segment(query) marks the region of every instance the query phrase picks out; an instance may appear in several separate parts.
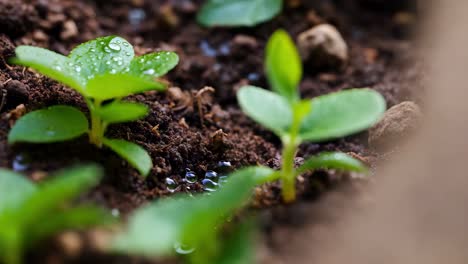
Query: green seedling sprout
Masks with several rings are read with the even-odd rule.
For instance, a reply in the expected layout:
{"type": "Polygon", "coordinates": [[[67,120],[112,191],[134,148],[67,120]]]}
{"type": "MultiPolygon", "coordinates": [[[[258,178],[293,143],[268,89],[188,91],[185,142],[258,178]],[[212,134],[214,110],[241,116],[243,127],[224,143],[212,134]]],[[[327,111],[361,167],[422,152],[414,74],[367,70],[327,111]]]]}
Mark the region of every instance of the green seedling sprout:
{"type": "Polygon", "coordinates": [[[184,255],[188,263],[195,264],[218,263],[240,263],[244,264],[253,263],[251,259],[252,255],[248,231],[242,228],[226,241],[221,238],[224,223],[237,210],[246,204],[251,196],[254,186],[274,172],[272,169],[264,167],[249,167],[235,172],[229,176],[229,180],[217,191],[209,195],[181,196],[157,201],[143,208],[136,210],[129,220],[126,230],[115,237],[112,247],[114,251],[127,254],[145,256],[150,258],[171,256],[177,252],[184,255]]]}
{"type": "Polygon", "coordinates": [[[219,26],[248,26],[250,27],[269,20],[281,12],[283,1],[281,0],[208,0],[203,6],[198,14],[197,19],[200,24],[210,27],[219,26]]]}
{"type": "Polygon", "coordinates": [[[89,165],[71,169],[52,175],[51,179],[39,184],[35,184],[23,176],[8,170],[0,169],[0,262],[7,264],[21,264],[24,251],[35,246],[42,240],[67,229],[82,229],[93,226],[107,224],[112,222],[112,216],[103,210],[90,205],[79,205],[71,207],[69,203],[85,191],[95,186],[103,173],[98,167],[89,165]]]}
{"type": "Polygon", "coordinates": [[[109,139],[105,137],[106,128],[111,124],[133,121],[140,119],[147,115],[149,110],[146,105],[122,100],[127,96],[151,90],[164,90],[166,85],[156,80],[176,66],[179,60],[177,54],[167,51],[152,53],[138,57],[134,57],[134,48],[126,40],[116,36],[109,36],[100,38],[81,44],[72,51],[69,56],[64,56],[49,50],[37,47],[27,46],[20,46],[16,48],[16,57],[9,60],[14,64],[30,67],[53,79],[57,80],[79,92],[84,98],[90,113],[90,127],[84,113],[73,107],[61,105],[29,113],[17,121],[8,136],[9,143],[23,142],[34,143],[46,143],[63,141],[72,139],[87,133],[89,137],[89,141],[100,148],[104,145],[108,147],[125,159],[143,175],[147,175],[152,167],[152,161],[147,152],[141,147],[128,141],[117,139],[109,139]]]}
{"type": "Polygon", "coordinates": [[[273,132],[281,139],[283,147],[282,154],[282,167],[280,171],[269,176],[265,181],[281,179],[282,183],[282,197],[285,202],[295,201],[295,180],[297,176],[305,172],[321,168],[331,168],[362,172],[367,169],[359,161],[343,153],[336,152],[320,154],[305,161],[303,165],[296,169],[294,165],[294,159],[300,144],[304,142],[318,142],[343,137],[367,129],[380,119],[386,108],[385,100],[380,94],[370,89],[352,89],[320,96],[312,99],[301,99],[298,90],[298,86],[302,76],[302,67],[299,55],[293,41],[285,31],[279,30],[273,34],[267,45],[266,52],[266,73],[273,92],[251,86],[242,87],[236,95],[243,111],[254,120],[273,132]]]}

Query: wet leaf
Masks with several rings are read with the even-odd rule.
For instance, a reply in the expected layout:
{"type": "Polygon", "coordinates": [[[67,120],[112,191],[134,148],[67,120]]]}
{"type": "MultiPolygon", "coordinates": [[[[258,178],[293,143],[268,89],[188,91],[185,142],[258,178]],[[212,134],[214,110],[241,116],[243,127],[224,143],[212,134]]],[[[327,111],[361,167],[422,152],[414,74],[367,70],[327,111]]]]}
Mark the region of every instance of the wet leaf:
{"type": "Polygon", "coordinates": [[[275,132],[279,136],[287,133],[292,123],[292,114],[291,107],[285,99],[279,95],[261,88],[250,86],[243,86],[236,95],[241,108],[251,118],[265,127],[275,132]]]}
{"type": "Polygon", "coordinates": [[[282,0],[208,0],[201,9],[197,17],[199,23],[205,26],[253,26],[271,19],[275,16],[280,13],[283,2],[282,0]]]}
{"type": "Polygon", "coordinates": [[[144,117],[148,114],[148,108],[145,104],[126,102],[114,102],[106,105],[99,109],[99,115],[103,120],[105,122],[109,124],[114,123],[119,123],[133,121],[138,120],[144,117]]]}
{"type": "Polygon", "coordinates": [[[179,62],[179,58],[177,54],[173,52],[163,51],[149,54],[134,58],[131,62],[129,74],[143,78],[149,80],[153,80],[164,75],[174,68],[179,62]]]}
{"type": "Polygon", "coordinates": [[[8,137],[8,141],[10,144],[18,142],[39,143],[59,142],[75,138],[87,132],[88,130],[88,122],[85,115],[80,111],[74,107],[59,105],[40,110],[34,111],[27,114],[18,120],[10,131],[8,137]]]}
{"type": "Polygon", "coordinates": [[[136,144],[124,140],[116,139],[104,139],[103,143],[123,158],[128,161],[128,163],[138,170],[143,176],[147,176],[153,166],[152,160],[147,151],[140,146],[136,144]]]}
{"type": "Polygon", "coordinates": [[[15,49],[16,56],[9,61],[14,64],[30,67],[49,77],[65,84],[70,87],[75,89],[80,92],[82,92],[86,84],[86,79],[84,79],[79,75],[74,72],[70,66],[71,60],[67,57],[52,51],[38,47],[28,46],[20,46],[15,49]]]}
{"type": "Polygon", "coordinates": [[[106,36],[89,41],[82,44],[73,49],[69,56],[71,62],[70,67],[75,74],[81,76],[83,79],[88,80],[92,79],[93,77],[109,73],[116,73],[121,72],[128,68],[134,56],[133,46],[123,38],[116,36],[106,36]]]}
{"type": "Polygon", "coordinates": [[[319,169],[336,169],[348,171],[364,172],[367,171],[366,166],[356,159],[344,153],[338,152],[325,152],[309,158],[297,169],[297,174],[299,175],[307,171],[319,169]]]}
{"type": "Polygon", "coordinates": [[[291,102],[297,101],[299,99],[298,86],[302,76],[302,63],[296,47],[293,41],[288,34],[288,33],[283,30],[277,30],[272,36],[268,42],[266,50],[266,71],[268,79],[273,90],[286,98],[291,102]]]}
{"type": "Polygon", "coordinates": [[[102,170],[98,167],[94,165],[89,165],[74,168],[58,172],[51,176],[51,180],[39,185],[39,191],[34,193],[24,204],[21,209],[23,212],[21,218],[26,223],[31,224],[41,217],[47,217],[52,212],[58,208],[66,202],[76,198],[80,194],[94,186],[99,182],[102,176],[102,170]]]}
{"type": "Polygon", "coordinates": [[[379,93],[369,89],[353,89],[344,91],[321,96],[315,98],[311,100],[312,104],[312,110],[310,114],[304,118],[301,128],[300,137],[304,140],[315,142],[338,138],[349,135],[367,129],[378,121],[382,116],[386,108],[386,104],[384,98],[379,93]]]}
{"type": "Polygon", "coordinates": [[[127,96],[152,90],[164,90],[166,86],[161,83],[149,81],[141,78],[126,74],[105,74],[94,78],[90,80],[86,89],[86,94],[90,97],[101,101],[110,99],[126,97],[127,96]]]}

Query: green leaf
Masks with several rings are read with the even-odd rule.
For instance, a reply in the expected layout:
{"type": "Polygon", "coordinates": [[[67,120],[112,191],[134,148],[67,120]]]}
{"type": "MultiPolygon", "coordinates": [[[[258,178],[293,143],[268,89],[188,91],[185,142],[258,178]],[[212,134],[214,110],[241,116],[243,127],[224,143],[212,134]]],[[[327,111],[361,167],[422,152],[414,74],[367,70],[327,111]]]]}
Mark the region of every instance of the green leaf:
{"type": "Polygon", "coordinates": [[[230,215],[244,204],[251,195],[255,182],[249,170],[240,170],[229,176],[229,180],[217,191],[208,196],[204,195],[199,195],[193,198],[187,196],[170,199],[160,200],[148,206],[137,210],[130,218],[127,230],[116,238],[112,247],[119,252],[142,255],[152,257],[172,255],[174,245],[181,242],[196,248],[197,252],[205,252],[216,245],[217,232],[221,230],[216,228],[230,215]]]}
{"type": "Polygon", "coordinates": [[[282,0],[208,0],[204,5],[198,14],[197,19],[199,23],[205,26],[253,26],[271,19],[275,16],[280,13],[282,6],[282,0]]]}
{"type": "Polygon", "coordinates": [[[367,171],[366,166],[356,159],[344,153],[338,152],[325,152],[307,159],[297,170],[298,175],[308,171],[319,169],[338,169],[348,171],[364,172],[367,171]]]}
{"type": "Polygon", "coordinates": [[[255,246],[253,234],[254,234],[254,225],[250,222],[241,224],[229,238],[224,243],[223,251],[218,261],[213,262],[219,264],[255,264],[255,246]]]}
{"type": "Polygon", "coordinates": [[[291,107],[285,99],[277,94],[254,86],[244,86],[238,91],[237,96],[238,101],[242,110],[255,121],[274,132],[279,136],[286,134],[292,123],[292,112],[291,107]]]}
{"type": "Polygon", "coordinates": [[[76,75],[82,76],[82,79],[89,80],[97,76],[109,73],[118,73],[123,71],[129,67],[131,61],[134,57],[134,53],[133,46],[123,38],[115,36],[107,36],[86,42],[73,49],[69,56],[72,64],[71,67],[76,75]]]}
{"type": "Polygon", "coordinates": [[[316,142],[342,137],[367,129],[377,122],[382,116],[386,108],[386,104],[384,99],[379,93],[369,89],[352,89],[317,97],[312,100],[312,110],[310,114],[304,118],[300,132],[300,137],[304,140],[316,142]]]}
{"type": "Polygon", "coordinates": [[[5,210],[12,209],[17,209],[23,202],[26,199],[35,192],[37,188],[33,183],[23,176],[14,172],[4,169],[0,169],[0,216],[5,210]]]}
{"type": "Polygon", "coordinates": [[[114,123],[119,123],[132,121],[141,119],[148,114],[148,108],[145,104],[126,102],[120,102],[116,101],[111,103],[104,106],[99,109],[99,115],[103,121],[109,124],[114,123]]]}
{"type": "Polygon", "coordinates": [[[268,42],[266,50],[266,71],[268,79],[273,90],[285,97],[291,102],[297,101],[299,99],[298,86],[302,76],[302,66],[300,57],[296,47],[293,41],[286,31],[282,30],[277,30],[272,36],[268,42]]]}
{"type": "Polygon", "coordinates": [[[130,66],[130,70],[129,74],[136,76],[141,77],[148,80],[153,80],[164,75],[175,67],[179,63],[179,58],[177,54],[173,52],[163,51],[164,52],[159,52],[147,54],[139,57],[134,58],[131,62],[130,66]]]}
{"type": "Polygon", "coordinates": [[[166,86],[162,83],[150,81],[134,76],[126,74],[104,74],[94,78],[89,81],[85,92],[88,97],[94,98],[101,101],[110,99],[126,97],[127,96],[151,90],[164,90],[166,86]]]}
{"type": "Polygon", "coordinates": [[[112,216],[106,211],[97,207],[89,205],[83,205],[57,212],[54,213],[47,216],[47,221],[42,221],[33,226],[28,227],[28,241],[38,241],[63,230],[72,229],[83,229],[99,225],[104,225],[113,222],[112,216]]]}
{"type": "Polygon", "coordinates": [[[104,139],[103,144],[111,149],[124,159],[135,168],[144,176],[148,175],[153,165],[151,158],[148,153],[145,149],[138,145],[124,140],[114,139],[104,139]]]}
{"type": "Polygon", "coordinates": [[[10,131],[8,137],[8,141],[10,144],[18,142],[39,143],[46,143],[63,141],[75,138],[87,132],[88,130],[88,122],[86,116],[80,111],[74,107],[59,105],[40,110],[34,111],[27,114],[18,120],[10,131]]]}
{"type": "Polygon", "coordinates": [[[30,46],[20,46],[15,49],[16,56],[9,61],[14,64],[30,67],[53,79],[63,83],[68,86],[75,89],[80,92],[83,91],[86,81],[70,67],[72,63],[70,59],[62,55],[46,49],[30,46]]]}
{"type": "Polygon", "coordinates": [[[66,203],[78,197],[83,192],[95,186],[100,180],[102,176],[102,171],[99,166],[91,165],[87,165],[65,170],[54,174],[51,179],[42,184],[39,185],[39,190],[29,197],[24,203],[21,209],[21,213],[19,217],[18,221],[22,221],[24,225],[33,224],[39,219],[43,218],[45,219],[56,210],[66,203]]]}

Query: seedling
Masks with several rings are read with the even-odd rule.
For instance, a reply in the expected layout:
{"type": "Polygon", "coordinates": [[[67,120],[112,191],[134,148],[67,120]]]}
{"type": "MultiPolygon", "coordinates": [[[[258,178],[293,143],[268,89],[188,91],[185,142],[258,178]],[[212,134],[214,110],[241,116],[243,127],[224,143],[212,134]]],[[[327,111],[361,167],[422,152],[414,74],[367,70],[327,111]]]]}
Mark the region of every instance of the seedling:
{"type": "Polygon", "coordinates": [[[96,185],[102,173],[100,169],[94,166],[83,166],[58,173],[45,182],[37,185],[29,181],[23,176],[11,171],[0,168],[0,261],[5,264],[22,264],[22,256],[25,250],[33,247],[46,238],[67,229],[82,229],[87,227],[109,223],[111,217],[104,211],[94,206],[86,205],[70,206],[70,202],[82,193],[96,185]]]}
{"type": "Polygon", "coordinates": [[[283,147],[282,154],[282,167],[280,171],[271,175],[267,180],[282,179],[282,196],[285,203],[295,200],[295,180],[297,176],[305,172],[321,168],[331,168],[355,171],[365,171],[365,166],[355,159],[343,153],[324,153],[306,160],[303,165],[296,169],[294,165],[294,159],[299,145],[304,142],[318,142],[343,137],[367,129],[379,120],[386,108],[385,100],[380,94],[370,89],[352,89],[321,96],[311,99],[301,99],[297,88],[302,76],[302,67],[298,52],[292,40],[284,30],[277,30],[269,40],[266,50],[266,73],[273,92],[251,86],[242,87],[237,95],[242,110],[254,120],[273,132],[281,139],[283,147]]]}
{"type": "Polygon", "coordinates": [[[220,190],[209,195],[200,195],[193,197],[186,196],[168,200],[158,201],[144,208],[139,209],[130,217],[127,229],[124,233],[116,237],[112,247],[116,252],[152,257],[161,257],[173,255],[177,252],[186,256],[188,262],[192,264],[221,263],[253,263],[248,259],[252,256],[249,251],[251,248],[248,242],[237,244],[247,239],[245,229],[241,233],[240,237],[236,235],[228,242],[221,240],[222,225],[234,212],[245,204],[251,196],[252,190],[255,185],[273,172],[271,169],[262,167],[253,167],[240,170],[232,174],[220,190]]]}
{"type": "Polygon", "coordinates": [[[205,26],[253,26],[271,19],[281,11],[283,3],[283,0],[208,0],[201,9],[197,18],[199,23],[205,26]]]}
{"type": "Polygon", "coordinates": [[[98,147],[107,146],[125,159],[143,175],[147,175],[152,167],[152,162],[147,152],[141,147],[128,141],[116,139],[109,139],[104,136],[107,128],[111,124],[134,121],[142,118],[147,115],[149,111],[147,105],[121,100],[127,96],[151,90],[164,90],[166,85],[156,80],[177,65],[179,59],[176,53],[170,52],[157,52],[134,58],[134,51],[132,46],[124,39],[114,36],[109,36],[96,39],[80,45],[73,50],[68,57],[61,55],[49,50],[30,46],[19,46],[16,50],[16,57],[11,59],[11,63],[30,67],[74,89],[84,97],[90,112],[90,127],[85,114],[73,107],[60,105],[28,113],[16,123],[10,132],[8,138],[9,143],[23,142],[36,143],[48,143],[69,140],[88,132],[90,142],[98,147]]]}

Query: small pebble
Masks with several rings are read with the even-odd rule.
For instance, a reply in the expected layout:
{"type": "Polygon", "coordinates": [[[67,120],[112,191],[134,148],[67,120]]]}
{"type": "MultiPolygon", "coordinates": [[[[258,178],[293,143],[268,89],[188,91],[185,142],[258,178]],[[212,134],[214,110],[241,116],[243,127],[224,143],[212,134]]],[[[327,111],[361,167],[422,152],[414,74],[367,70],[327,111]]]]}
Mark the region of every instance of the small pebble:
{"type": "Polygon", "coordinates": [[[338,69],[344,66],[349,59],[348,50],[348,46],[339,32],[335,27],[329,24],[321,24],[301,33],[297,39],[299,52],[304,62],[307,62],[317,68],[329,68],[338,69]]]}
{"type": "Polygon", "coordinates": [[[28,93],[29,87],[21,82],[16,80],[12,80],[12,81],[7,82],[4,87],[5,91],[6,89],[5,109],[12,109],[21,104],[27,103],[29,101],[29,97],[28,93]]]}
{"type": "Polygon", "coordinates": [[[78,34],[78,29],[76,23],[72,20],[67,20],[63,25],[63,29],[60,35],[61,39],[66,40],[70,39],[77,36],[78,34]]]}
{"type": "Polygon", "coordinates": [[[388,150],[395,142],[397,140],[409,134],[417,128],[422,118],[422,113],[418,105],[413,102],[407,101],[394,106],[387,110],[381,120],[369,130],[369,136],[368,140],[371,147],[377,150],[388,150]]]}

